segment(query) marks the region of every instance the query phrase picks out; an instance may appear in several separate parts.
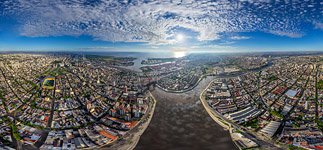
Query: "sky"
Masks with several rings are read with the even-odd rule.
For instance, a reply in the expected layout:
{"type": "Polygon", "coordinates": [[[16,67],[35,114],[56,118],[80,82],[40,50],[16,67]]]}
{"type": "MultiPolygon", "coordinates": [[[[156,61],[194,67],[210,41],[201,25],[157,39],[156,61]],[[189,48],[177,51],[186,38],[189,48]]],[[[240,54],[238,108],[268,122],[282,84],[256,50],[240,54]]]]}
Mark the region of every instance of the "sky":
{"type": "Polygon", "coordinates": [[[247,52],[270,51],[323,51],[323,1],[319,0],[194,0],[160,0],[156,1],[150,0],[0,0],[0,51],[122,51],[140,51],[144,52],[177,51],[218,52],[247,52]]]}

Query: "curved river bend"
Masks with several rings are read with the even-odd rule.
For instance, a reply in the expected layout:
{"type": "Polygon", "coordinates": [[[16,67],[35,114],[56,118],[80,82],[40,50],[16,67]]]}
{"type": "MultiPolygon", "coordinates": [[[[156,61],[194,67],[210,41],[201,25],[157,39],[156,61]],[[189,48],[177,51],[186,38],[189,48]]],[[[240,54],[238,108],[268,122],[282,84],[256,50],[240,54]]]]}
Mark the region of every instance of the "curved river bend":
{"type": "Polygon", "coordinates": [[[220,126],[214,122],[205,110],[199,99],[200,92],[204,90],[208,84],[208,83],[212,81],[213,77],[209,77],[204,79],[191,91],[184,93],[167,93],[157,88],[152,93],[156,99],[157,103],[154,115],[150,124],[144,133],[141,137],[139,142],[135,149],[138,150],[145,150],[149,149],[158,150],[170,150],[174,149],[178,150],[197,149],[201,150],[208,149],[230,150],[237,149],[232,141],[228,131],[226,131],[220,126]]]}

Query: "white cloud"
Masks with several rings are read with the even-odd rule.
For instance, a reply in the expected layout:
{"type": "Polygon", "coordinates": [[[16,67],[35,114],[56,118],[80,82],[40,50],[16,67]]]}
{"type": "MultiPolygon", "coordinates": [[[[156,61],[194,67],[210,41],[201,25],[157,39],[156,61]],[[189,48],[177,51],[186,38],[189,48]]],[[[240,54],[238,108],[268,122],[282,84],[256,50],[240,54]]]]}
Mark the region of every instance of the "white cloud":
{"type": "Polygon", "coordinates": [[[320,29],[323,30],[323,23],[319,22],[315,22],[317,23],[314,23],[316,29],[320,29]]]}
{"type": "MultiPolygon", "coordinates": [[[[307,2],[293,1],[292,4],[281,2],[272,3],[267,0],[258,1],[248,0],[244,0],[232,2],[227,0],[215,1],[206,0],[172,1],[147,1],[141,0],[125,1],[102,0],[89,3],[84,0],[73,0],[73,2],[62,0],[46,0],[42,1],[36,0],[5,0],[0,2],[4,7],[4,15],[17,17],[20,27],[21,35],[34,37],[45,36],[54,36],[69,35],[74,36],[89,35],[96,39],[106,41],[147,42],[157,45],[162,44],[174,44],[174,39],[170,39],[170,32],[176,28],[183,28],[197,33],[196,39],[200,41],[210,41],[220,39],[220,34],[227,32],[236,32],[263,31],[278,35],[292,37],[299,37],[303,35],[300,22],[305,20],[313,22],[321,17],[321,14],[314,11],[309,11],[308,5],[312,4],[311,0],[307,2]]],[[[235,40],[245,39],[248,37],[231,37],[235,40]]],[[[317,24],[320,29],[322,24],[317,24]]]]}
{"type": "Polygon", "coordinates": [[[239,52],[241,49],[238,48],[230,45],[222,45],[212,44],[210,45],[195,45],[190,47],[190,51],[201,52],[220,52],[218,53],[225,52],[239,52]]]}
{"type": "Polygon", "coordinates": [[[292,38],[300,38],[304,35],[303,34],[299,33],[288,32],[284,31],[269,31],[269,33],[270,33],[281,36],[286,36],[292,38]]]}
{"type": "Polygon", "coordinates": [[[244,36],[234,36],[230,37],[230,39],[235,40],[244,40],[249,39],[252,37],[244,36]]]}

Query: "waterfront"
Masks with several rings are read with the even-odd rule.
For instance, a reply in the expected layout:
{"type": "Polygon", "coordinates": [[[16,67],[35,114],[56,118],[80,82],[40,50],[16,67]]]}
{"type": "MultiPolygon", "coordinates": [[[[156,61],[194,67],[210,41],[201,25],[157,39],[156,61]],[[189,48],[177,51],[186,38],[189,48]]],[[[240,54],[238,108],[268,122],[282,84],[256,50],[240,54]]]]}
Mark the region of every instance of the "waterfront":
{"type": "Polygon", "coordinates": [[[222,127],[215,123],[207,113],[200,102],[199,97],[200,92],[203,91],[208,84],[214,78],[208,77],[200,82],[193,90],[185,93],[167,93],[157,88],[152,93],[157,100],[157,105],[155,111],[154,117],[144,134],[141,137],[140,141],[135,149],[141,150],[142,149],[237,149],[231,139],[228,131],[224,130],[222,127]]]}
{"type": "Polygon", "coordinates": [[[122,68],[124,68],[139,72],[141,72],[140,67],[145,66],[149,66],[147,65],[143,65],[140,63],[144,60],[146,60],[149,58],[176,58],[183,57],[187,55],[189,55],[189,53],[184,53],[180,55],[179,56],[178,52],[83,52],[81,53],[77,53],[75,54],[92,55],[105,56],[124,57],[132,57],[137,58],[133,61],[134,63],[134,65],[130,66],[122,66],[122,68]]]}

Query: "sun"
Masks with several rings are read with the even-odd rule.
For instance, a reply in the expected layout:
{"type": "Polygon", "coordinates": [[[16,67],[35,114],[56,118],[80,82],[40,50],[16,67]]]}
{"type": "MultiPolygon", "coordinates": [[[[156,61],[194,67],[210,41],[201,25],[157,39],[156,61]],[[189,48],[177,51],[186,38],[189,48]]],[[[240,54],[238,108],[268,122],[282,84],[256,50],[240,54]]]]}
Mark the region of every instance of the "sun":
{"type": "Polygon", "coordinates": [[[180,42],[184,41],[185,37],[183,34],[177,34],[176,37],[176,41],[180,42]]]}

